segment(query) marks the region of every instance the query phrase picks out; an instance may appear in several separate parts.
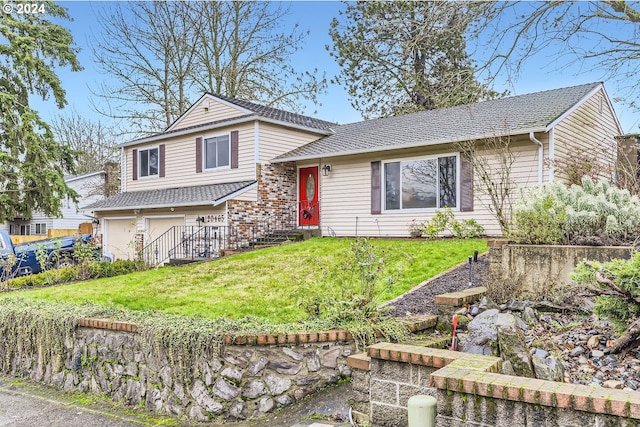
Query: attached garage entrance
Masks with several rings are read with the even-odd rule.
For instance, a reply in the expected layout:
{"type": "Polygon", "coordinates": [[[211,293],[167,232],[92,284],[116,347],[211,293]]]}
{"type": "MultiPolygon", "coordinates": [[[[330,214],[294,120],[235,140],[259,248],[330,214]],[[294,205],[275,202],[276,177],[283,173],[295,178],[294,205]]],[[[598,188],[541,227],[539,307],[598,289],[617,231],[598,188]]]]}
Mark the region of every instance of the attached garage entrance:
{"type": "Polygon", "coordinates": [[[150,253],[152,257],[150,261],[154,264],[157,262],[168,262],[169,251],[178,244],[177,237],[181,233],[172,233],[163,237],[164,234],[175,226],[185,226],[185,221],[184,216],[172,217],[146,217],[146,228],[147,232],[145,238],[145,247],[160,239],[152,247],[150,253]]]}
{"type": "Polygon", "coordinates": [[[136,229],[136,223],[134,217],[123,219],[104,219],[104,229],[103,244],[105,255],[113,256],[113,259],[133,259],[135,246],[134,241],[136,229]]]}

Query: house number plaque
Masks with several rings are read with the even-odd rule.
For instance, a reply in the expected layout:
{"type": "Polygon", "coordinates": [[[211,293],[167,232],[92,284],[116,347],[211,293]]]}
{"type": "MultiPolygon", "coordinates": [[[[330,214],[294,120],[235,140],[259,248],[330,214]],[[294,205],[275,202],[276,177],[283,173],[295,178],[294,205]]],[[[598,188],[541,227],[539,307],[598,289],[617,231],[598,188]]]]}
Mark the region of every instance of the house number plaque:
{"type": "Polygon", "coordinates": [[[205,216],[205,222],[208,223],[221,223],[225,222],[225,215],[223,214],[219,214],[217,215],[209,215],[205,216]]]}

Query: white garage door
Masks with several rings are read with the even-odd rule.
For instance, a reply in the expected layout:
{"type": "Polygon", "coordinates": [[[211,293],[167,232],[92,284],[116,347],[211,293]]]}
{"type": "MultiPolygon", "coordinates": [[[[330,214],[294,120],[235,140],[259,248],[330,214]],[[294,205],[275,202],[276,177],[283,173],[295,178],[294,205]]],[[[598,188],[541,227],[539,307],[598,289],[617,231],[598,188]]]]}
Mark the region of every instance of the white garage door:
{"type": "Polygon", "coordinates": [[[135,246],[133,241],[135,236],[136,227],[134,218],[128,219],[104,219],[105,226],[104,247],[105,254],[110,254],[115,259],[133,259],[135,246]]]}
{"type": "Polygon", "coordinates": [[[184,217],[169,217],[167,218],[147,218],[147,234],[145,244],[145,246],[151,244],[158,239],[160,239],[153,245],[152,258],[151,262],[155,264],[158,262],[168,262],[169,251],[178,244],[175,237],[177,233],[164,234],[174,226],[183,226],[185,222],[184,217]]]}

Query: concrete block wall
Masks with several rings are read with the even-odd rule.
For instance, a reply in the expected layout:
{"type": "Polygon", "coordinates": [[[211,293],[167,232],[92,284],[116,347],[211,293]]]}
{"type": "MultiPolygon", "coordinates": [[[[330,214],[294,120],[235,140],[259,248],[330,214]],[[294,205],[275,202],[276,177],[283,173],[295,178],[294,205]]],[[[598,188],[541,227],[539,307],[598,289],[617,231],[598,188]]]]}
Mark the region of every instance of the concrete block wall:
{"type": "MultiPolygon", "coordinates": [[[[500,358],[406,345],[382,343],[368,347],[367,354],[370,359],[370,405],[368,414],[372,427],[407,426],[407,400],[413,394],[428,394],[437,398],[436,427],[461,427],[465,426],[488,427],[571,427],[640,426],[640,392],[604,388],[518,377],[499,374],[501,363],[500,358]]],[[[366,368],[355,363],[353,355],[347,360],[354,372],[366,368]]]]}
{"type": "Polygon", "coordinates": [[[618,246],[580,246],[558,245],[529,245],[507,244],[505,245],[493,245],[489,250],[490,262],[490,275],[493,280],[516,280],[525,285],[522,291],[534,294],[539,294],[551,288],[557,284],[570,282],[570,275],[578,264],[585,259],[605,262],[614,259],[629,259],[633,248],[618,246]]]}

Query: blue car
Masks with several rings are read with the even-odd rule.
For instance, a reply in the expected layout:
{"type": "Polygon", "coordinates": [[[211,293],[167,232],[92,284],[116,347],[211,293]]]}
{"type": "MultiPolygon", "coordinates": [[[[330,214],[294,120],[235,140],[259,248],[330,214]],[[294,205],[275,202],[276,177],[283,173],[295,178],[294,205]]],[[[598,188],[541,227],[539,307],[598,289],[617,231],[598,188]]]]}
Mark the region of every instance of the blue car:
{"type": "Polygon", "coordinates": [[[37,258],[37,252],[41,250],[45,268],[58,268],[75,264],[74,252],[76,243],[92,243],[92,237],[90,234],[80,235],[64,236],[28,242],[14,245],[9,234],[5,231],[0,230],[0,280],[29,274],[33,274],[41,272],[43,267],[37,258]]]}

